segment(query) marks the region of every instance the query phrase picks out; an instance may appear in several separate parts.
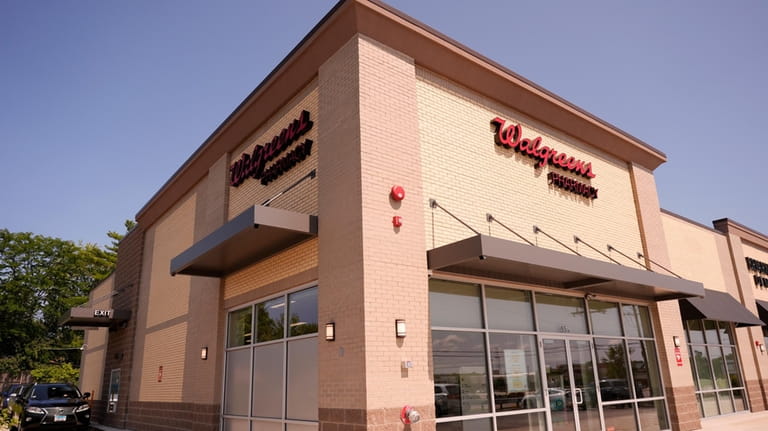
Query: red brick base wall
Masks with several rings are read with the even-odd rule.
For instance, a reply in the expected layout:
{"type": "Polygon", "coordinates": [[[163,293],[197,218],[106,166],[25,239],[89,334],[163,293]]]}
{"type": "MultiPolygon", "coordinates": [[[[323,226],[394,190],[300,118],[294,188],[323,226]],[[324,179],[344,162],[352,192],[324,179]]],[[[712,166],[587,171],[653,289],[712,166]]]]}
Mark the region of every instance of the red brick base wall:
{"type": "Polygon", "coordinates": [[[700,412],[695,393],[694,386],[681,388],[673,388],[667,387],[666,391],[669,409],[671,425],[673,431],[689,431],[701,429],[700,412]]]}
{"type": "Polygon", "coordinates": [[[188,403],[137,402],[129,402],[126,424],[127,429],[139,431],[219,431],[220,405],[212,405],[188,403]]]}

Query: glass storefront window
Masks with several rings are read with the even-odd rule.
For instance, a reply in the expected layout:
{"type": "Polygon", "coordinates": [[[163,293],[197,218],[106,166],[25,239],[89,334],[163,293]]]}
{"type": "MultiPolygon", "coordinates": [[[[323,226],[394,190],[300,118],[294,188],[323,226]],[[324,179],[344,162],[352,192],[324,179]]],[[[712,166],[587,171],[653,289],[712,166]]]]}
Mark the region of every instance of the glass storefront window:
{"type": "Polygon", "coordinates": [[[634,381],[635,398],[645,398],[662,396],[662,388],[654,342],[646,340],[628,340],[629,357],[634,381]]]}
{"type": "Polygon", "coordinates": [[[583,298],[562,296],[558,295],[539,293],[535,293],[536,307],[536,313],[539,323],[539,330],[545,332],[587,334],[586,312],[583,298]]]}
{"type": "Polygon", "coordinates": [[[486,301],[488,325],[489,329],[534,331],[534,323],[531,296],[531,292],[504,288],[486,287],[486,301]],[[509,316],[516,316],[513,319],[509,316]]]}
{"type": "Polygon", "coordinates": [[[281,296],[256,304],[256,324],[252,326],[250,317],[253,306],[230,312],[228,316],[228,337],[224,386],[223,422],[225,429],[262,431],[289,430],[316,430],[318,417],[317,330],[317,288],[313,287],[281,296]],[[236,329],[252,327],[256,334],[256,345],[234,348],[232,344],[249,345],[253,340],[241,335],[252,330],[236,329]],[[236,322],[248,322],[238,327],[236,322]],[[290,328],[286,338],[285,328],[290,328]]]}
{"type": "Polygon", "coordinates": [[[666,412],[664,400],[656,400],[652,401],[638,402],[638,415],[642,431],[658,431],[670,428],[666,412]]]}
{"type": "Polygon", "coordinates": [[[546,421],[545,414],[541,412],[535,413],[500,416],[496,418],[497,427],[497,431],[544,431],[546,428],[546,421]]]}
{"type": "Polygon", "coordinates": [[[493,425],[490,418],[481,418],[483,419],[466,420],[438,423],[436,425],[436,431],[493,431],[493,425]]]}
{"type": "Polygon", "coordinates": [[[738,359],[734,343],[732,324],[728,322],[705,320],[690,320],[685,322],[689,337],[688,343],[691,356],[696,387],[700,410],[703,416],[707,417],[731,413],[747,409],[743,383],[738,364],[738,359]],[[704,337],[691,334],[703,334],[704,337]]]}
{"type": "Polygon", "coordinates": [[[235,347],[250,344],[252,339],[252,307],[248,307],[229,313],[228,322],[228,340],[227,347],[235,347]]]}
{"type": "Polygon", "coordinates": [[[491,333],[489,337],[490,343],[492,379],[496,407],[496,411],[507,411],[543,407],[539,367],[538,351],[535,336],[491,333]]]}
{"type": "Polygon", "coordinates": [[[629,337],[653,338],[653,333],[651,324],[650,313],[647,307],[638,305],[624,304],[622,306],[622,312],[625,335],[629,337]]]}
{"type": "Polygon", "coordinates": [[[588,301],[593,334],[599,335],[622,336],[622,331],[621,322],[619,314],[619,304],[592,300],[588,301]]]}
{"type": "Polygon", "coordinates": [[[288,295],[289,305],[288,310],[289,336],[298,336],[306,334],[316,333],[318,329],[317,289],[308,289],[288,295]]]}
{"type": "Polygon", "coordinates": [[[252,375],[253,380],[252,389],[252,416],[271,418],[282,418],[283,373],[284,353],[282,343],[254,347],[254,355],[252,375]]]}
{"type": "Polygon", "coordinates": [[[554,431],[569,430],[578,423],[582,430],[612,428],[616,431],[638,430],[641,423],[644,431],[669,429],[657,351],[648,307],[616,302],[586,300],[582,297],[559,295],[497,286],[430,279],[430,309],[436,425],[438,431],[502,431],[545,430],[549,422],[554,431]]]}
{"type": "Polygon", "coordinates": [[[250,380],[251,352],[250,348],[227,352],[226,357],[225,386],[224,406],[223,410],[225,414],[232,415],[247,416],[249,412],[249,396],[248,383],[250,380]]]}
{"type": "Polygon", "coordinates": [[[636,431],[638,430],[636,418],[635,417],[634,404],[629,403],[625,404],[618,404],[604,407],[604,416],[606,429],[613,429],[616,431],[636,431]]]}
{"type": "Polygon", "coordinates": [[[483,333],[475,332],[447,331],[432,330],[432,337],[436,413],[436,417],[457,416],[490,412],[490,401],[486,361],[485,344],[483,333]]]}
{"type": "Polygon", "coordinates": [[[706,344],[718,344],[720,343],[719,339],[718,334],[717,322],[709,320],[703,320],[703,325],[705,334],[706,344]]]}
{"type": "Polygon", "coordinates": [[[274,299],[257,305],[257,341],[262,342],[280,339],[283,338],[284,332],[285,304],[285,298],[282,296],[274,299]]]}
{"type": "Polygon", "coordinates": [[[444,327],[483,328],[480,292],[480,285],[432,279],[429,283],[430,320],[432,326],[444,327]]]}
{"type": "Polygon", "coordinates": [[[597,368],[602,402],[629,399],[632,397],[627,370],[627,360],[625,347],[623,339],[609,339],[597,338],[594,340],[597,363],[597,368]]]}

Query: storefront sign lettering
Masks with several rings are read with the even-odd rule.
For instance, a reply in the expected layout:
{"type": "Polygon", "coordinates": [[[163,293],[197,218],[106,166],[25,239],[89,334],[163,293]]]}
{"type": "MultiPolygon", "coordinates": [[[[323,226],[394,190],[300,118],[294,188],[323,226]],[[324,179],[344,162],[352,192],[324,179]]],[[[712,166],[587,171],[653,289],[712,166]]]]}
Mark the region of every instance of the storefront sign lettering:
{"type": "Polygon", "coordinates": [[[590,186],[579,181],[559,174],[554,172],[550,172],[547,177],[548,179],[548,183],[554,186],[590,199],[596,199],[598,196],[598,189],[590,186]]]}
{"type": "Polygon", "coordinates": [[[768,268],[768,264],[748,257],[747,256],[746,261],[748,270],[759,273],[752,275],[756,286],[761,287],[768,288],[768,268]]]}
{"type": "Polygon", "coordinates": [[[495,141],[496,145],[512,149],[523,155],[526,155],[539,161],[537,168],[546,166],[550,164],[556,167],[572,172],[590,179],[597,177],[592,171],[591,162],[586,162],[575,158],[546,145],[542,145],[542,137],[537,137],[533,139],[526,138],[522,138],[522,127],[520,124],[510,125],[505,127],[507,121],[497,116],[490,122],[495,128],[495,141]]]}
{"type": "Polygon", "coordinates": [[[312,128],[313,123],[310,119],[310,113],[304,110],[300,116],[292,122],[270,141],[262,145],[256,145],[252,153],[244,153],[241,158],[232,164],[230,168],[230,185],[236,187],[243,183],[249,177],[260,180],[261,184],[266,185],[273,181],[310,155],[313,142],[307,139],[293,150],[273,163],[270,167],[266,167],[267,163],[275,159],[302,136],[312,128]]]}
{"type": "Polygon", "coordinates": [[[95,309],[94,312],[94,317],[102,317],[111,318],[113,313],[113,309],[95,309]]]}

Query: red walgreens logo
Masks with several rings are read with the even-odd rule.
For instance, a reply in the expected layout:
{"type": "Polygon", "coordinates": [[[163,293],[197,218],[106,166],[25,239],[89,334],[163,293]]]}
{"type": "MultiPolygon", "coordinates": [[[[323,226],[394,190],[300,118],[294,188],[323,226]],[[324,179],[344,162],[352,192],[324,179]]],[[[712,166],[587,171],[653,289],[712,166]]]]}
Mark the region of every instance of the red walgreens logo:
{"type": "Polygon", "coordinates": [[[496,145],[508,148],[513,149],[519,153],[530,157],[539,161],[536,167],[543,167],[549,164],[591,179],[597,177],[592,171],[591,162],[584,162],[557,150],[546,145],[542,145],[542,137],[537,137],[533,139],[522,138],[522,128],[520,124],[510,125],[505,127],[507,121],[497,116],[490,122],[495,128],[495,141],[496,145]]]}

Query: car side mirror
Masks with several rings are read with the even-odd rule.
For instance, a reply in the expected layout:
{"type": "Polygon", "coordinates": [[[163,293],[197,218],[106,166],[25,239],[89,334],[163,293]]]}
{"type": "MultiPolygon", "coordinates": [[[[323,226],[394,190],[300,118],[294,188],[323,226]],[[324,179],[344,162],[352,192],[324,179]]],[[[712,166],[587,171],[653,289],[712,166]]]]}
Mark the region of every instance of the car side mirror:
{"type": "Polygon", "coordinates": [[[90,392],[86,392],[83,394],[83,398],[86,399],[90,398],[91,394],[90,392]]]}

